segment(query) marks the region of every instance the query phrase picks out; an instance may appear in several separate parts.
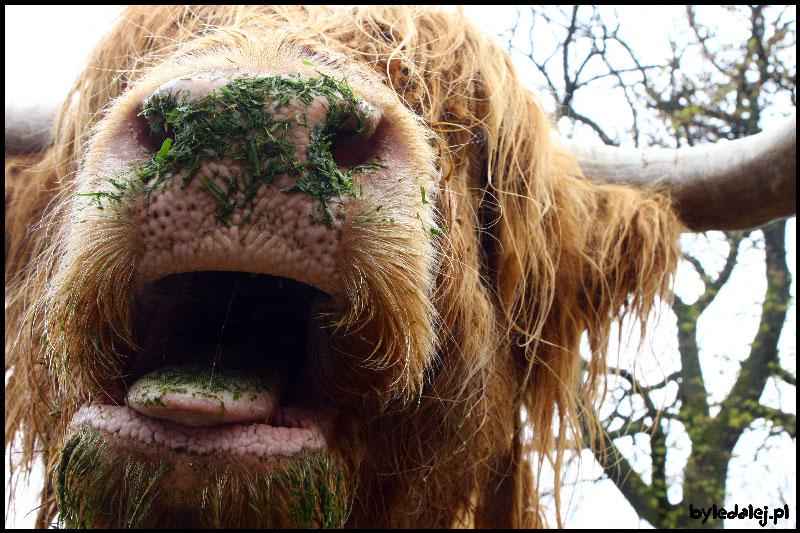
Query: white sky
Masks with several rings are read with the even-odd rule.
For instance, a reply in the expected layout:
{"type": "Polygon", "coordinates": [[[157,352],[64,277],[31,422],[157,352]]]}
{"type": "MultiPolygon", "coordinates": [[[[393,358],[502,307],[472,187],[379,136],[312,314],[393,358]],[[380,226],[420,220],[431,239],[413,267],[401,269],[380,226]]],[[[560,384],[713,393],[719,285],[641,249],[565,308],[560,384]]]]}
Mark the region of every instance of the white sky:
{"type": "MultiPolygon", "coordinates": [[[[58,102],[65,95],[90,48],[108,27],[118,10],[116,6],[5,6],[5,106],[47,101],[58,102]]],[[[706,379],[720,385],[712,393],[717,401],[721,399],[735,379],[739,361],[747,355],[748,343],[752,340],[759,309],[747,302],[760,302],[763,297],[763,267],[759,267],[759,250],[746,251],[726,288],[702,319],[703,366],[706,379]],[[708,368],[713,368],[718,375],[710,375],[708,368]]],[[[738,468],[743,482],[727,488],[739,501],[759,505],[772,504],[760,499],[763,487],[758,481],[772,474],[750,464],[756,453],[760,462],[780,466],[779,470],[791,472],[789,486],[783,488],[788,501],[795,501],[796,464],[795,445],[790,440],[767,450],[756,450],[764,436],[754,435],[749,444],[745,442],[735,450],[743,458],[731,468],[738,468]]],[[[572,527],[642,527],[642,523],[610,481],[601,484],[581,486],[572,497],[567,526],[572,527]]],[[[683,8],[679,6],[651,6],[620,7],[619,13],[623,21],[624,38],[634,46],[639,56],[662,57],[668,50],[668,32],[676,18],[682,16],[683,8]]],[[[515,8],[507,6],[471,6],[465,9],[472,19],[494,34],[507,28],[516,18],[515,8]]],[[[625,107],[610,102],[608,94],[597,92],[596,99],[585,104],[593,107],[592,118],[606,125],[616,125],[621,132],[631,124],[625,107]]],[[[663,362],[667,350],[676,347],[672,332],[674,320],[670,317],[655,334],[654,346],[663,362]]],[[[793,389],[767,392],[763,401],[795,413],[795,393],[793,389]]],[[[785,367],[795,370],[796,328],[792,317],[792,325],[786,327],[783,341],[785,367]]],[[[683,267],[679,273],[678,292],[691,301],[696,297],[698,286],[697,277],[683,267]]],[[[18,502],[18,511],[7,518],[6,527],[31,527],[34,514],[24,515],[34,504],[25,504],[18,502]]],[[[793,218],[787,239],[790,268],[795,273],[795,223],[793,218]]],[[[537,37],[537,50],[554,46],[553,38],[545,34],[537,37]]],[[[538,83],[531,69],[518,66],[524,79],[533,87],[538,83]]],[[[674,475],[679,476],[686,454],[678,453],[673,465],[674,475]]],[[[727,527],[753,527],[753,524],[728,522],[727,527]]],[[[589,457],[583,461],[586,470],[594,463],[589,457]]],[[[708,255],[703,261],[714,261],[715,257],[708,255]]]]}

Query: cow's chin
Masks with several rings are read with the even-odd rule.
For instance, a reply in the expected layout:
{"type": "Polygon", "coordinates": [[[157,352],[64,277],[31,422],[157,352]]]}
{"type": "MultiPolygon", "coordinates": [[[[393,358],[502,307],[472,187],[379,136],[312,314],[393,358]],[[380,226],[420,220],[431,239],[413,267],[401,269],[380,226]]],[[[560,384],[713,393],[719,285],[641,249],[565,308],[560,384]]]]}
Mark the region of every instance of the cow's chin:
{"type": "Polygon", "coordinates": [[[65,443],[57,473],[56,486],[60,503],[61,524],[68,527],[137,528],[186,528],[341,527],[348,516],[352,492],[345,481],[351,479],[337,455],[324,447],[314,450],[305,449],[293,455],[258,456],[254,454],[217,453],[204,456],[185,451],[179,451],[100,431],[93,431],[84,424],[72,432],[65,443]]]}

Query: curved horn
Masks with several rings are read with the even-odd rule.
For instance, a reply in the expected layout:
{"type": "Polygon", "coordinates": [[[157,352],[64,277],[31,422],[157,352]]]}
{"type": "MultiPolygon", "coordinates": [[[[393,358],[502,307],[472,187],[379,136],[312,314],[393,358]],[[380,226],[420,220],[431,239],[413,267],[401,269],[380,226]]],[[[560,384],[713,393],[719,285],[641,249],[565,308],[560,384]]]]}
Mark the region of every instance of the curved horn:
{"type": "Polygon", "coordinates": [[[5,107],[5,155],[39,152],[49,147],[53,142],[54,138],[55,118],[58,111],[59,105],[53,102],[49,102],[26,106],[10,104],[5,107]]]}
{"type": "Polygon", "coordinates": [[[780,127],[742,139],[674,150],[657,148],[639,149],[622,149],[608,146],[588,147],[571,140],[561,140],[562,147],[580,158],[580,166],[587,177],[600,181],[657,187],[670,193],[680,219],[693,231],[754,228],[776,219],[796,215],[796,114],[792,114],[780,127]]]}

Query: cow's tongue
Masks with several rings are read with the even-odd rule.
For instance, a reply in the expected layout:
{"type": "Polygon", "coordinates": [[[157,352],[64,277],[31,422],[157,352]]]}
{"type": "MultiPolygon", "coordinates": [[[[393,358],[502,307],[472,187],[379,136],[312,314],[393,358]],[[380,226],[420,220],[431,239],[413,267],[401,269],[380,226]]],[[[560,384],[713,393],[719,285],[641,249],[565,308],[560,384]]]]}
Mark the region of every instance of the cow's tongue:
{"type": "Polygon", "coordinates": [[[128,406],[146,416],[165,420],[189,426],[211,426],[234,423],[267,422],[275,411],[279,400],[277,380],[266,379],[240,370],[226,369],[210,364],[206,366],[188,364],[161,368],[143,376],[131,385],[126,398],[128,406]]]}

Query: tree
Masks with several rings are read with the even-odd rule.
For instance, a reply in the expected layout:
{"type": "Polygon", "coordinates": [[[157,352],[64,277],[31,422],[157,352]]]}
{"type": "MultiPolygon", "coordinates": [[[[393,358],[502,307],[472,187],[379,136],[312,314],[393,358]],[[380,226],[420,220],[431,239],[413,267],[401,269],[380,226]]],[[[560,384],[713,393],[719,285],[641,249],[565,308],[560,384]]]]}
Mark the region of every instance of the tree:
{"type": "MultiPolygon", "coordinates": [[[[701,288],[696,299],[676,294],[671,306],[677,321],[677,366],[663,372],[660,380],[643,378],[626,366],[609,369],[610,401],[600,416],[600,429],[591,443],[589,436],[583,444],[592,449],[607,478],[613,481],[640,517],[656,527],[722,527],[724,520],[700,521],[689,516],[688,507],[747,505],[776,507],[788,503],[777,498],[765,502],[755,493],[749,502],[733,501],[726,489],[734,449],[743,436],[760,425],[768,429],[761,445],[769,446],[773,438],[790,438],[796,446],[796,415],[761,399],[768,387],[787,387],[795,397],[796,377],[788,368],[794,366],[795,340],[782,358],[777,346],[793,305],[792,275],[786,261],[786,221],[778,221],[757,230],[710,235],[704,239],[708,247],[724,242],[721,267],[713,269],[705,252],[689,239],[684,244],[684,266],[693,270],[701,288]],[[719,395],[711,367],[722,356],[704,357],[701,352],[715,349],[702,344],[699,324],[741,263],[741,250],[754,246],[762,248],[764,289],[756,331],[731,387],[719,395]],[[637,450],[649,456],[649,468],[634,467],[620,441],[633,434],[645,437],[646,444],[637,450]],[[677,451],[688,457],[677,480],[668,474],[677,451]],[[675,446],[676,434],[688,435],[688,451],[675,446]]],[[[763,122],[778,108],[783,115],[796,106],[795,33],[794,8],[745,7],[713,8],[700,12],[687,6],[684,21],[670,40],[670,56],[656,61],[643,61],[615,11],[575,6],[567,9],[531,7],[525,18],[520,11],[515,24],[505,35],[512,51],[527,56],[557,101],[556,114],[572,133],[587,127],[607,145],[632,140],[634,144],[681,146],[758,134],[763,122]],[[597,106],[581,106],[584,93],[610,81],[629,108],[632,118],[630,130],[622,135],[609,132],[592,112],[597,106]],[[542,36],[551,31],[559,42],[555,50],[541,50],[542,36]],[[524,19],[532,21],[528,48],[522,40],[524,19]],[[725,25],[705,22],[709,20],[725,21],[725,25]]]]}

